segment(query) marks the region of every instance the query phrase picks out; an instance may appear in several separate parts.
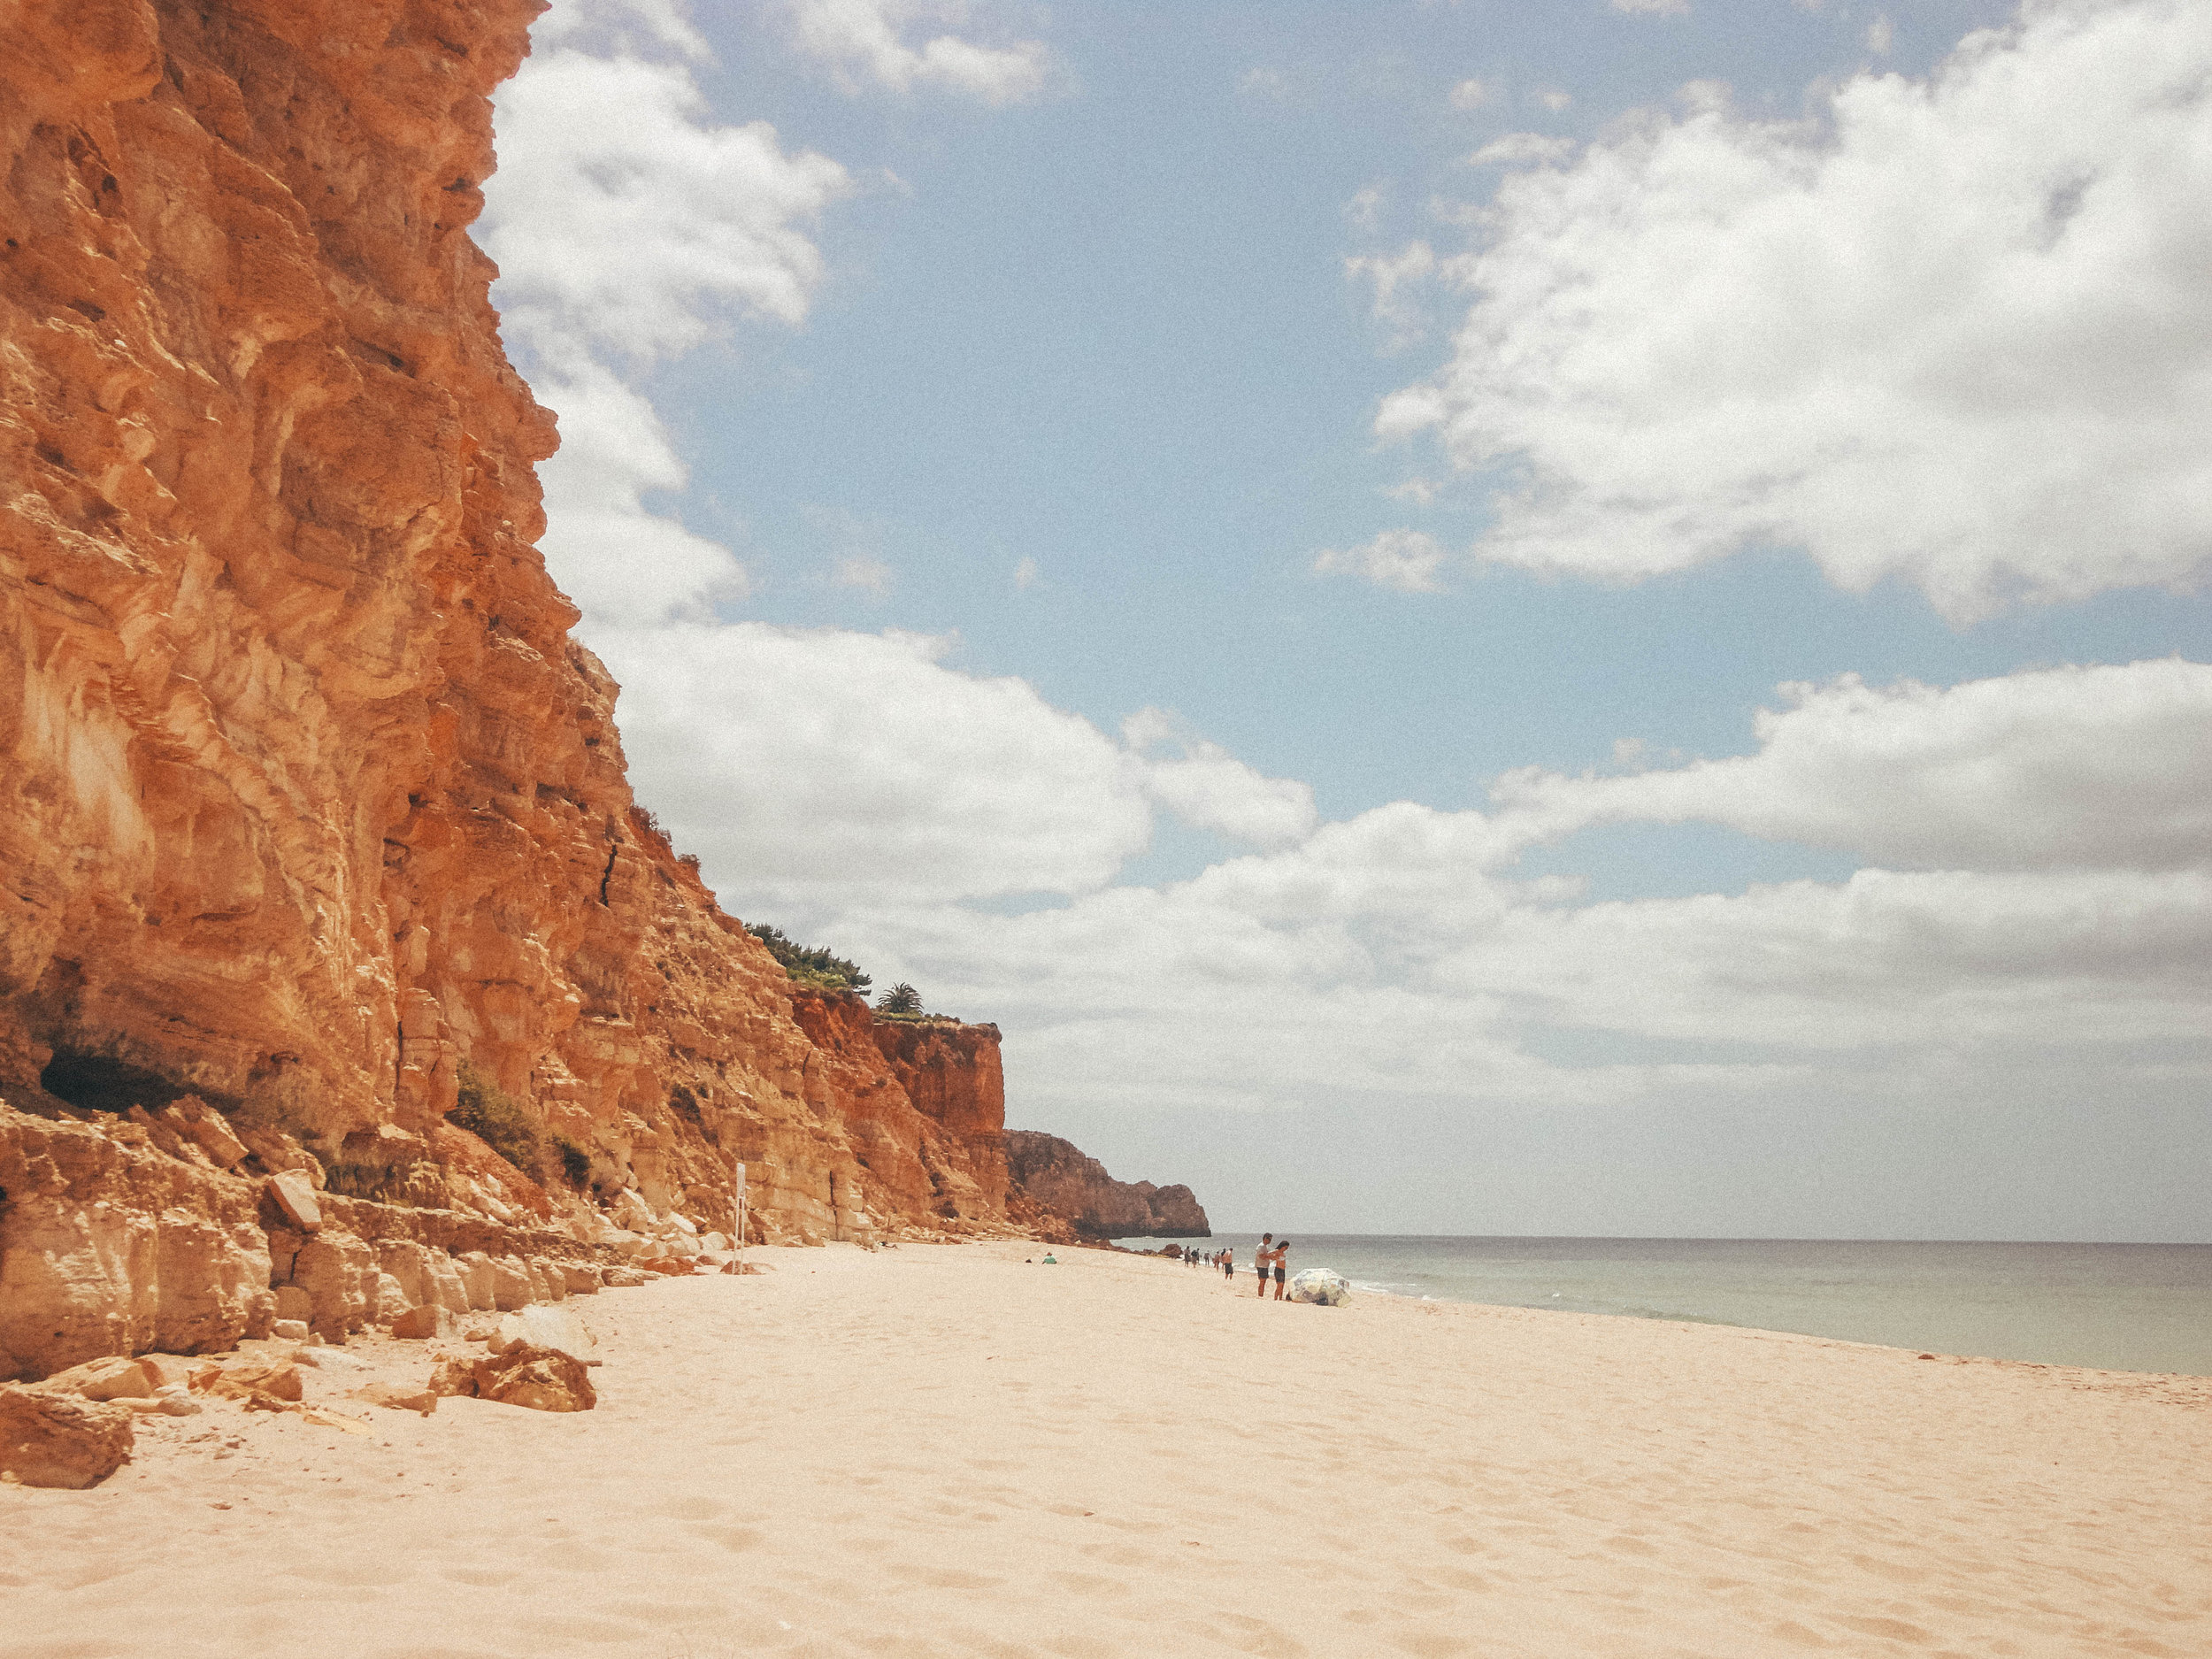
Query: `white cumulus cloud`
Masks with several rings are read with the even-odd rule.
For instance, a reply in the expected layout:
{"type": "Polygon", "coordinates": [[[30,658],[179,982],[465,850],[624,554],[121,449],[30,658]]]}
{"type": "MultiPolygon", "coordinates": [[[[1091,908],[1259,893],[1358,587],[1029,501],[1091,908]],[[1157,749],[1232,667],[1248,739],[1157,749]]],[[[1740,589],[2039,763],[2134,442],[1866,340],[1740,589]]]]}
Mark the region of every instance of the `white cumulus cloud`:
{"type": "Polygon", "coordinates": [[[2041,669],[1942,688],[1909,681],[1878,689],[1851,675],[1825,686],[1784,686],[1791,706],[1756,717],[1757,753],[1614,778],[1573,778],[1533,771],[1507,774],[1492,792],[1504,819],[1547,839],[1593,823],[1710,821],[1765,838],[1836,849],[1902,867],[2006,870],[2212,866],[2212,666],[2171,658],[2128,665],[2041,669]]]}
{"type": "Polygon", "coordinates": [[[747,319],[791,325],[803,320],[825,269],[810,232],[821,212],[852,188],[843,167],[819,154],[787,152],[766,123],[728,125],[712,118],[695,76],[707,47],[674,0],[561,0],[536,26],[534,54],[495,99],[500,168],[488,183],[483,244],[503,268],[495,293],[506,340],[537,394],[561,419],[562,449],[540,468],[549,525],[542,543],[550,570],[593,623],[635,626],[672,618],[699,618],[749,589],[743,565],[726,547],[692,532],[651,499],[683,488],[688,472],[636,377],[655,361],[696,347],[726,320],[747,319]]]}
{"type": "Polygon", "coordinates": [[[1562,162],[1573,155],[1577,147],[1573,141],[1563,137],[1518,131],[1496,139],[1473,153],[1468,159],[1472,165],[1519,166],[1562,162]]]}
{"type": "Polygon", "coordinates": [[[2212,10],[2190,0],[2046,0],[2009,27],[1970,36],[1930,79],[1868,73],[1834,88],[1808,121],[1779,122],[1734,112],[1706,92],[1674,117],[1649,114],[1585,149],[1573,165],[1509,175],[1485,219],[1486,244],[1458,273],[1474,297],[1443,369],[1384,401],[1377,427],[1386,437],[1431,431],[1462,472],[1504,480],[1479,557],[1535,569],[1624,580],[1682,568],[1760,542],[1804,548],[1838,583],[1857,591],[1887,576],[1918,583],[1947,616],[1970,619],[2013,599],[2069,600],[2118,586],[2194,582],[2212,549],[2212,10]]]}
{"type": "Polygon", "coordinates": [[[975,22],[974,8],[949,0],[933,4],[913,0],[796,0],[792,11],[797,40],[803,50],[835,67],[850,88],[870,83],[900,92],[923,87],[972,96],[989,104],[1008,104],[1033,98],[1044,88],[1052,61],[1043,42],[1028,39],[985,45],[957,32],[975,22]]]}
{"type": "Polygon", "coordinates": [[[832,905],[913,904],[1030,892],[1083,892],[1105,883],[1148,839],[1152,818],[1142,782],[1121,746],[1079,717],[1050,707],[1023,680],[964,674],[941,664],[947,641],[909,634],[797,629],[743,623],[603,634],[594,641],[622,684],[621,729],[642,795],[736,907],[765,903],[814,914],[832,905]]]}
{"type": "Polygon", "coordinates": [[[1296,780],[1268,778],[1162,710],[1148,708],[1125,718],[1121,727],[1125,745],[1141,761],[1144,786],[1152,798],[1184,822],[1251,846],[1271,848],[1300,841],[1314,828],[1316,813],[1311,787],[1296,780]]]}
{"type": "Polygon", "coordinates": [[[1386,331],[1387,349],[1395,351],[1413,343],[1425,332],[1430,319],[1429,287],[1438,273],[1439,263],[1429,242],[1417,240],[1394,254],[1353,256],[1344,261],[1348,279],[1372,285],[1372,316],[1386,331]]]}
{"type": "Polygon", "coordinates": [[[1380,588],[1403,592],[1441,592],[1440,575],[1446,556],[1443,547],[1427,533],[1408,529],[1391,529],[1355,548],[1325,549],[1315,558],[1312,568],[1319,574],[1354,574],[1380,588]]]}
{"type": "MultiPolygon", "coordinates": [[[[631,357],[650,357],[700,344],[722,310],[792,324],[803,319],[824,269],[810,230],[824,208],[852,188],[844,167],[813,152],[787,153],[766,122],[726,125],[712,119],[687,59],[664,61],[558,47],[534,54],[495,97],[500,165],[488,187],[485,248],[503,267],[502,300],[508,327],[531,339],[550,330],[631,357]]],[[[567,12],[588,12],[587,0],[568,0],[567,12]]]]}

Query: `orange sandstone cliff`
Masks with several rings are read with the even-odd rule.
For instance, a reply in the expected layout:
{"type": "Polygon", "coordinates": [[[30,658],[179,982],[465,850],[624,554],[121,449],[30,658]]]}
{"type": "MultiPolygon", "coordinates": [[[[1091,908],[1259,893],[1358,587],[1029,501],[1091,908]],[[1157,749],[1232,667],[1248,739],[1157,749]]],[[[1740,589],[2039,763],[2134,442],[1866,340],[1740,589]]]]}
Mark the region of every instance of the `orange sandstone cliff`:
{"type": "Polygon", "coordinates": [[[136,1347],[215,1347],[289,1317],[334,1333],[417,1310],[506,1306],[689,1260],[733,1226],[733,1163],[749,1165],[754,1239],[779,1242],[1007,1228],[1002,1081],[995,1027],[877,1019],[857,998],[805,992],[718,904],[632,799],[614,718],[616,691],[534,550],[544,521],[533,465],[554,449],[555,425],[503,357],[488,293],[493,268],[467,236],[492,160],[489,91],[519,63],[535,0],[18,0],[0,63],[0,1380],[136,1347]],[[448,1121],[467,1078],[473,1099],[518,1113],[526,1149],[511,1160],[448,1121]],[[322,1193],[312,1226],[273,1204],[269,1178],[288,1168],[322,1193]]]}

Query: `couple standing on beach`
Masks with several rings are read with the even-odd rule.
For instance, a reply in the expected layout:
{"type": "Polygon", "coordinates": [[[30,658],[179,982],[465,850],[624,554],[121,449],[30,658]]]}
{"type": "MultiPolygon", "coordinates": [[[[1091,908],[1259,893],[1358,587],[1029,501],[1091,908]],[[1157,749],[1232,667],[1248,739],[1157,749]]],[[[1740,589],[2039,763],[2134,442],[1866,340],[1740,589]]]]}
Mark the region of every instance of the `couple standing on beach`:
{"type": "Polygon", "coordinates": [[[1284,1299],[1286,1273],[1286,1263],[1289,1244],[1287,1239],[1277,1243],[1271,1233],[1263,1234],[1256,1254],[1257,1294],[1262,1297],[1265,1296],[1271,1266],[1276,1300],[1284,1299]]]}

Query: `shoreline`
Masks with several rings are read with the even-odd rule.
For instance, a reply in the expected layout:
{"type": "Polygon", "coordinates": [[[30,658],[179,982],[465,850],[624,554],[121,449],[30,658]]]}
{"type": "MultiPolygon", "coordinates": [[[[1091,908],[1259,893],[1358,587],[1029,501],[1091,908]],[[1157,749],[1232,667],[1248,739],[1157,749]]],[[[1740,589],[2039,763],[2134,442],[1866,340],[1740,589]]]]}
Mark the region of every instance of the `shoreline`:
{"type": "MultiPolygon", "coordinates": [[[[599,1338],[598,1409],[564,1417],[450,1398],[430,1417],[328,1398],[369,1433],[222,1404],[142,1430],[136,1460],[88,1493],[0,1489],[0,1578],[10,1608],[10,1659],[125,1659],[157,1627],[168,1655],[294,1652],[305,1624],[326,1651],[349,1655],[845,1654],[1454,1654],[1519,1655],[1952,1652],[2185,1655],[2212,1648],[2212,1384],[1948,1357],[1783,1333],[1374,1295],[1338,1310],[1281,1303],[1155,1257],[996,1240],[956,1245],[748,1250],[764,1274],[677,1278],[569,1303],[599,1338]]],[[[420,1379],[440,1344],[372,1339],[334,1350],[396,1379],[420,1379]]],[[[326,1363],[309,1397],[336,1393],[326,1363]]]]}
{"type": "MultiPolygon", "coordinates": [[[[2212,1245],[1720,1239],[1512,1238],[1308,1233],[1300,1240],[1303,1264],[1331,1266],[1373,1294],[1770,1331],[2030,1363],[2181,1377],[2212,1377],[2212,1245]]],[[[1247,1260],[1251,1235],[1224,1232],[1200,1248],[1230,1244],[1247,1260]]]]}

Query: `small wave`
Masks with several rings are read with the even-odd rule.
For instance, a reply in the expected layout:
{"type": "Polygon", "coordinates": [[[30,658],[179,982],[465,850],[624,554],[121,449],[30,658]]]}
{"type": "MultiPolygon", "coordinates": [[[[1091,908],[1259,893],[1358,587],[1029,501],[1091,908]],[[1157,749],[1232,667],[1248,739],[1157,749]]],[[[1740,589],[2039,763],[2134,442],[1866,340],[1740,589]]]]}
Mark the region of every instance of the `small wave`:
{"type": "Polygon", "coordinates": [[[1701,1314],[1671,1311],[1640,1307],[1629,1307],[1620,1310],[1623,1316],[1655,1320],[1740,1328],[1740,1322],[1701,1314]]]}
{"type": "Polygon", "coordinates": [[[1541,1311],[1563,1311],[1666,1322],[1685,1323],[1734,1328],[1759,1328],[1743,1326],[1741,1322],[1703,1314],[1665,1310],[1634,1304],[1603,1305],[1595,1303],[1569,1302],[1563,1306],[1553,1299],[1533,1303],[1514,1304],[1541,1311]]]}

